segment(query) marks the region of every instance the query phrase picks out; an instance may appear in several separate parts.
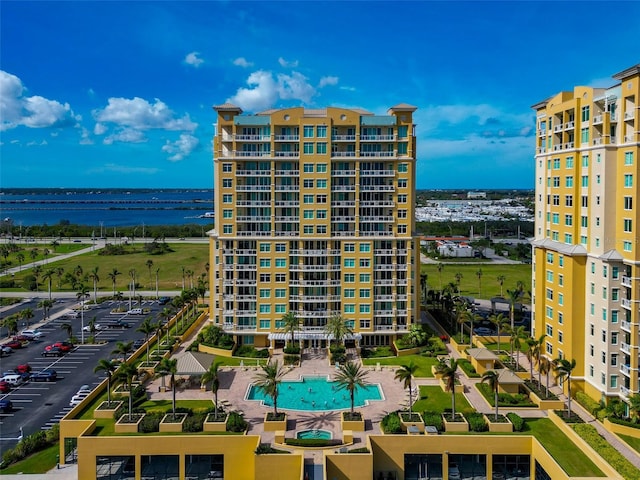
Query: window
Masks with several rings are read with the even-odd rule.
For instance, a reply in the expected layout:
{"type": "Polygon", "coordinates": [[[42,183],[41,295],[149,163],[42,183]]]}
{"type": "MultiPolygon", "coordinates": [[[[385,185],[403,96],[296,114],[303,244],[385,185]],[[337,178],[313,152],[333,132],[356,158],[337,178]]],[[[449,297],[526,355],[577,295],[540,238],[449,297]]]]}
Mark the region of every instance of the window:
{"type": "Polygon", "coordinates": [[[325,225],[317,225],[316,228],[316,233],[319,234],[326,234],[327,232],[327,226],[325,225]]]}
{"type": "Polygon", "coordinates": [[[593,365],[590,365],[589,368],[589,373],[590,377],[593,377],[594,375],[594,369],[593,365]]]}
{"type": "Polygon", "coordinates": [[[312,179],[304,179],[303,184],[304,188],[306,189],[313,188],[314,186],[314,180],[312,179]]]}
{"type": "Polygon", "coordinates": [[[614,301],[618,301],[619,299],[619,289],[617,288],[612,288],[611,293],[611,300],[614,301]]]}
{"type": "Polygon", "coordinates": [[[590,107],[588,106],[583,106],[581,110],[581,121],[584,122],[589,121],[590,113],[590,107]]]}
{"type": "Polygon", "coordinates": [[[314,217],[314,210],[310,210],[306,209],[303,212],[303,218],[306,219],[313,219],[314,217]]]}
{"type": "Polygon", "coordinates": [[[604,308],[602,310],[602,319],[603,321],[607,321],[607,310],[608,309],[604,308]]]}
{"type": "Polygon", "coordinates": [[[559,158],[555,158],[554,160],[553,158],[553,169],[559,169],[560,167],[560,160],[559,158]]]}
{"type": "Polygon", "coordinates": [[[402,163],[398,164],[398,172],[401,173],[407,173],[408,171],[408,164],[406,163],[402,163]]]}
{"type": "Polygon", "coordinates": [[[546,335],[550,337],[553,337],[553,327],[551,325],[547,324],[546,325],[546,335]]]}
{"type": "Polygon", "coordinates": [[[595,274],[595,263],[593,262],[591,262],[591,273],[594,274],[595,274]]]}
{"type": "Polygon", "coordinates": [[[405,225],[398,225],[397,228],[397,233],[400,234],[406,234],[407,232],[407,226],[405,225]]]}
{"type": "Polygon", "coordinates": [[[303,134],[304,138],[313,138],[314,134],[314,127],[309,125],[305,125],[303,128],[303,134]]]}
{"type": "Polygon", "coordinates": [[[606,265],[603,265],[603,267],[602,274],[603,278],[607,278],[608,274],[608,269],[606,265]]]}
{"type": "Polygon", "coordinates": [[[344,246],[344,251],[347,252],[355,252],[355,243],[345,243],[344,246]]]}
{"type": "Polygon", "coordinates": [[[327,210],[317,210],[316,213],[316,218],[319,219],[326,219],[327,217],[327,210]]]}
{"type": "Polygon", "coordinates": [[[368,274],[361,273],[359,276],[360,283],[370,283],[371,281],[371,276],[372,275],[368,274]]]}
{"type": "Polygon", "coordinates": [[[581,143],[589,143],[589,129],[587,128],[582,128],[581,131],[581,143]]]}
{"type": "Polygon", "coordinates": [[[284,243],[276,243],[275,247],[275,251],[278,252],[285,252],[286,250],[286,244],[284,243]]]}
{"type": "Polygon", "coordinates": [[[229,204],[233,203],[233,195],[231,194],[224,194],[223,197],[223,203],[225,204],[229,204]]]}
{"type": "Polygon", "coordinates": [[[259,294],[260,298],[270,298],[271,296],[271,290],[269,289],[260,289],[259,294]]]}
{"type": "Polygon", "coordinates": [[[559,215],[558,213],[554,213],[552,217],[552,223],[555,224],[559,224],[559,215]]]}
{"type": "Polygon", "coordinates": [[[595,294],[595,283],[591,282],[590,285],[590,292],[592,295],[595,294]]]}
{"type": "Polygon", "coordinates": [[[546,290],[546,298],[549,300],[553,300],[553,290],[548,288],[546,290]]]}
{"type": "Polygon", "coordinates": [[[553,178],[553,187],[557,187],[556,188],[560,186],[560,177],[556,177],[558,176],[554,177],[553,178]]]}
{"type": "Polygon", "coordinates": [[[359,294],[359,298],[370,298],[370,289],[360,289],[359,294]]]}
{"type": "Polygon", "coordinates": [[[322,164],[317,164],[316,169],[318,173],[326,173],[327,171],[327,164],[325,163],[320,163],[322,164]]]}
{"type": "Polygon", "coordinates": [[[282,288],[279,288],[275,289],[275,298],[286,298],[286,289],[282,288]]]}
{"type": "Polygon", "coordinates": [[[546,309],[546,317],[552,319],[553,317],[553,308],[549,306],[547,306],[546,309]]]}
{"type": "Polygon", "coordinates": [[[311,142],[304,142],[303,149],[303,153],[306,154],[313,154],[313,143],[311,142]]]}
{"type": "Polygon", "coordinates": [[[583,155],[582,158],[582,167],[588,167],[589,161],[588,162],[589,158],[588,155],[583,155]]]}
{"type": "Polygon", "coordinates": [[[316,145],[316,153],[319,154],[326,154],[327,152],[327,143],[325,142],[318,142],[316,145]]]}
{"type": "Polygon", "coordinates": [[[223,179],[223,188],[231,188],[232,186],[232,179],[223,179]]]}
{"type": "Polygon", "coordinates": [[[619,277],[619,267],[617,266],[612,266],[611,271],[612,269],[612,278],[614,279],[618,279],[619,277]]]}
{"type": "Polygon", "coordinates": [[[398,210],[398,218],[401,219],[406,219],[407,217],[407,210],[405,209],[402,209],[398,210]]]}
{"type": "Polygon", "coordinates": [[[582,235],[580,238],[580,241],[581,245],[587,245],[587,236],[582,235]]]}
{"type": "Polygon", "coordinates": [[[346,268],[354,268],[355,266],[355,259],[351,259],[347,258],[343,261],[345,269],[346,268]]]}
{"type": "Polygon", "coordinates": [[[625,196],[624,199],[624,209],[627,210],[632,210],[633,206],[633,198],[629,196],[625,196]]]}
{"type": "Polygon", "coordinates": [[[318,179],[316,182],[316,187],[320,189],[326,189],[327,187],[327,180],[325,179],[318,179]]]}
{"type": "Polygon", "coordinates": [[[573,176],[568,176],[566,177],[565,178],[565,187],[573,187],[573,176]]]}
{"type": "Polygon", "coordinates": [[[581,207],[586,208],[588,208],[588,196],[581,196],[581,207]]]}
{"type": "Polygon", "coordinates": [[[260,274],[260,282],[265,283],[270,283],[271,281],[271,275],[269,274],[260,274]]]}
{"type": "Polygon", "coordinates": [[[560,195],[553,195],[552,200],[553,198],[553,205],[555,206],[559,206],[560,204],[560,195]]]}
{"type": "Polygon", "coordinates": [[[233,216],[233,210],[229,209],[224,209],[223,212],[223,218],[226,219],[231,219],[233,216]]]}
{"type": "Polygon", "coordinates": [[[305,194],[303,198],[303,200],[304,204],[313,204],[314,199],[314,195],[305,194]]]}
{"type": "Polygon", "coordinates": [[[359,309],[360,313],[370,313],[371,309],[371,305],[370,304],[366,304],[364,305],[360,305],[359,309]]]}
{"type": "Polygon", "coordinates": [[[630,219],[624,219],[623,222],[624,232],[629,233],[633,232],[632,231],[632,220],[630,219]]]}
{"type": "Polygon", "coordinates": [[[606,364],[606,354],[605,352],[601,352],[601,362],[602,364],[606,364]]]}
{"type": "Polygon", "coordinates": [[[347,283],[355,283],[355,274],[344,274],[344,282],[347,283]]]}
{"type": "Polygon", "coordinates": [[[361,243],[359,246],[359,251],[362,253],[369,253],[371,248],[371,247],[370,243],[361,243]]]}
{"type": "Polygon", "coordinates": [[[581,187],[588,187],[588,176],[584,175],[585,176],[581,176],[581,187]]]}
{"type": "Polygon", "coordinates": [[[617,324],[618,322],[619,315],[619,311],[617,310],[612,310],[611,313],[611,323],[613,324],[617,324]]]}
{"type": "Polygon", "coordinates": [[[399,126],[398,129],[398,137],[401,138],[407,138],[408,128],[409,127],[405,125],[403,126],[399,126]]]}
{"type": "Polygon", "coordinates": [[[632,242],[628,241],[623,241],[623,250],[626,252],[631,252],[632,250],[632,242]]]}
{"type": "Polygon", "coordinates": [[[611,344],[613,345],[617,345],[618,343],[618,332],[612,332],[611,335],[611,344]]]}
{"type": "Polygon", "coordinates": [[[563,334],[560,330],[558,333],[558,339],[559,343],[563,343],[563,334]]]}
{"type": "Polygon", "coordinates": [[[268,243],[260,243],[259,249],[260,247],[260,252],[270,252],[270,247],[272,246],[268,243]]]}
{"type": "Polygon", "coordinates": [[[610,378],[610,388],[614,389],[617,388],[618,384],[618,377],[615,375],[611,375],[610,378]]]}
{"type": "Polygon", "coordinates": [[[590,356],[593,357],[594,355],[594,346],[592,345],[590,345],[590,356]]]}
{"type": "Polygon", "coordinates": [[[408,143],[404,142],[400,142],[396,145],[398,145],[398,149],[397,152],[399,156],[402,155],[406,155],[408,151],[408,143]]]}
{"type": "Polygon", "coordinates": [[[355,289],[350,288],[348,289],[344,289],[344,297],[347,298],[355,298],[355,289]]]}
{"type": "Polygon", "coordinates": [[[259,328],[262,329],[270,329],[271,320],[265,320],[261,319],[259,323],[259,328]]]}
{"type": "Polygon", "coordinates": [[[602,330],[601,334],[602,342],[605,342],[606,343],[607,332],[606,330],[602,330]]]}
{"type": "Polygon", "coordinates": [[[565,226],[572,226],[573,224],[573,216],[571,215],[565,215],[565,226]]]}
{"type": "Polygon", "coordinates": [[[627,188],[633,187],[633,175],[631,174],[625,174],[624,177],[624,187],[627,188]]]}
{"type": "Polygon", "coordinates": [[[559,255],[558,260],[560,261],[558,262],[560,267],[563,267],[564,261],[564,257],[561,255],[559,255]]]}
{"type": "Polygon", "coordinates": [[[271,260],[269,259],[261,258],[260,261],[260,267],[267,268],[271,266],[271,260]]]}
{"type": "Polygon", "coordinates": [[[407,195],[405,194],[399,194],[398,197],[398,203],[407,203],[407,195]]]}
{"type": "Polygon", "coordinates": [[[558,315],[558,322],[561,326],[563,323],[563,313],[559,312],[558,315]]]}
{"type": "Polygon", "coordinates": [[[285,259],[280,258],[275,260],[275,266],[278,268],[286,268],[287,264],[287,260],[285,259]]]}
{"type": "Polygon", "coordinates": [[[319,138],[326,138],[327,136],[327,127],[323,125],[324,126],[317,126],[316,131],[316,136],[319,138]]]}
{"type": "Polygon", "coordinates": [[[286,281],[286,274],[285,274],[277,273],[279,274],[275,274],[275,281],[278,283],[285,283],[286,281]]]}
{"type": "Polygon", "coordinates": [[[581,227],[586,228],[588,227],[588,217],[586,216],[581,216],[581,227]]]}
{"type": "Polygon", "coordinates": [[[278,304],[276,305],[275,306],[275,312],[279,314],[283,314],[286,313],[286,309],[287,305],[285,304],[278,304]]]}
{"type": "Polygon", "coordinates": [[[547,271],[546,273],[547,281],[552,283],[554,278],[554,273],[551,271],[547,271]]]}
{"type": "Polygon", "coordinates": [[[321,194],[323,195],[316,195],[316,203],[321,204],[326,204],[327,202],[327,195],[325,194],[321,194]]]}
{"type": "Polygon", "coordinates": [[[602,287],[602,297],[603,299],[607,299],[607,287],[602,287]]]}
{"type": "Polygon", "coordinates": [[[370,259],[361,259],[360,258],[359,263],[360,268],[369,268],[370,266],[370,259]]]}
{"type": "Polygon", "coordinates": [[[407,179],[398,179],[398,188],[406,188],[407,186],[407,179]]]}
{"type": "Polygon", "coordinates": [[[558,305],[562,306],[563,304],[563,295],[564,294],[560,293],[558,295],[558,305]]]}
{"type": "Polygon", "coordinates": [[[633,165],[633,152],[625,152],[624,159],[624,165],[629,166],[629,165],[633,165]]]}
{"type": "Polygon", "coordinates": [[[548,264],[553,264],[554,262],[554,254],[550,252],[547,253],[547,258],[546,260],[548,264]]]}
{"type": "Polygon", "coordinates": [[[304,163],[303,165],[303,169],[304,173],[313,173],[314,171],[314,164],[310,163],[304,163]]]}
{"type": "Polygon", "coordinates": [[[271,313],[271,306],[268,304],[261,304],[259,308],[259,312],[262,314],[266,314],[271,313]]]}
{"type": "Polygon", "coordinates": [[[355,304],[345,304],[344,307],[344,312],[347,313],[355,313],[355,304]]]}
{"type": "Polygon", "coordinates": [[[553,353],[553,347],[551,343],[547,342],[546,341],[545,349],[547,354],[552,355],[553,353]]]}
{"type": "Polygon", "coordinates": [[[222,166],[222,172],[225,173],[231,173],[232,171],[232,164],[230,163],[224,163],[222,166]]]}
{"type": "Polygon", "coordinates": [[[593,336],[594,334],[594,324],[590,324],[590,335],[593,336]]]}
{"type": "Polygon", "coordinates": [[[565,206],[569,207],[573,206],[573,197],[572,195],[568,195],[566,196],[565,197],[565,206]]]}
{"type": "Polygon", "coordinates": [[[558,285],[563,286],[563,275],[561,274],[559,274],[558,279],[558,285]]]}

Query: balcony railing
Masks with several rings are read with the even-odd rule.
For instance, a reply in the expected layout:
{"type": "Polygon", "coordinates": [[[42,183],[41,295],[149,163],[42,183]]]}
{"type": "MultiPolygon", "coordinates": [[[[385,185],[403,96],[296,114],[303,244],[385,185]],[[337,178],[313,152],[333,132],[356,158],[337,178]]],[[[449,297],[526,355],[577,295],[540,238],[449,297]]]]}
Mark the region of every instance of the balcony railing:
{"type": "Polygon", "coordinates": [[[624,143],[630,143],[634,142],[634,136],[632,135],[625,135],[624,138],[624,143]]]}
{"type": "Polygon", "coordinates": [[[631,353],[631,346],[628,344],[623,342],[623,343],[620,344],[620,351],[628,355],[632,354],[631,353]]]}
{"type": "Polygon", "coordinates": [[[341,192],[348,191],[355,191],[357,186],[353,185],[332,185],[331,187],[331,191],[341,192]]]}
{"type": "Polygon", "coordinates": [[[270,176],[272,171],[268,170],[247,170],[239,169],[237,170],[236,171],[236,175],[239,176],[270,176]]]}
{"type": "Polygon", "coordinates": [[[299,135],[275,135],[274,137],[275,141],[299,141],[300,137],[299,135]]]}
{"type": "Polygon", "coordinates": [[[276,176],[297,177],[299,176],[299,170],[276,170],[275,173],[276,176]]]}
{"type": "Polygon", "coordinates": [[[300,187],[299,185],[275,185],[275,191],[299,191],[300,187]]]}
{"type": "Polygon", "coordinates": [[[626,309],[631,310],[631,301],[628,299],[621,299],[621,306],[626,309]]]}
{"type": "Polygon", "coordinates": [[[232,156],[239,157],[267,157],[271,156],[271,152],[269,151],[234,151],[232,156]]]}
{"type": "Polygon", "coordinates": [[[594,137],[592,141],[593,143],[593,145],[601,145],[603,141],[602,137],[594,137]]]}
{"type": "Polygon", "coordinates": [[[395,191],[395,187],[392,185],[364,185],[360,187],[361,192],[362,191],[395,191]]]}
{"type": "Polygon", "coordinates": [[[595,125],[603,123],[603,115],[601,114],[593,117],[593,125],[595,125]]]}
{"type": "Polygon", "coordinates": [[[271,203],[270,201],[266,201],[246,200],[238,200],[236,203],[237,206],[248,206],[255,207],[264,206],[268,207],[272,204],[271,203]]]}
{"type": "Polygon", "coordinates": [[[362,216],[359,218],[361,222],[378,223],[391,222],[395,221],[393,216],[362,216]]]}
{"type": "Polygon", "coordinates": [[[620,366],[620,372],[629,377],[631,376],[630,365],[622,364],[620,366]]]}
{"type": "Polygon", "coordinates": [[[301,157],[300,156],[300,152],[298,151],[291,152],[283,151],[276,151],[274,156],[277,157],[297,158],[301,157]]]}
{"type": "Polygon", "coordinates": [[[346,141],[353,142],[357,139],[355,135],[332,135],[332,138],[331,136],[332,141],[346,141]]]}
{"type": "Polygon", "coordinates": [[[396,172],[393,170],[361,170],[360,173],[361,176],[389,177],[390,175],[391,177],[395,176],[396,172]]]}
{"type": "Polygon", "coordinates": [[[270,141],[271,137],[270,135],[250,135],[236,134],[235,136],[235,140],[238,141],[270,141]]]}
{"type": "Polygon", "coordinates": [[[270,191],[271,189],[271,185],[236,185],[236,190],[237,192],[246,191],[270,191]]]}
{"type": "Polygon", "coordinates": [[[367,237],[377,236],[386,237],[393,236],[393,232],[383,231],[360,231],[360,236],[367,237]]]}
{"type": "Polygon", "coordinates": [[[237,219],[238,222],[269,222],[271,221],[271,217],[269,216],[238,216],[237,219]]]}
{"type": "Polygon", "coordinates": [[[621,325],[621,329],[629,333],[631,333],[631,323],[627,321],[623,320],[620,324],[621,325]]]}
{"type": "Polygon", "coordinates": [[[384,152],[380,151],[376,152],[364,151],[360,151],[360,156],[363,157],[394,157],[396,152],[392,151],[388,151],[384,152]]]}
{"type": "Polygon", "coordinates": [[[392,201],[360,201],[360,206],[363,207],[373,206],[378,207],[394,207],[396,202],[392,201]]]}
{"type": "Polygon", "coordinates": [[[635,113],[634,111],[626,111],[624,115],[624,119],[625,121],[634,119],[635,113]]]}
{"type": "Polygon", "coordinates": [[[355,151],[332,151],[331,153],[331,157],[355,157],[356,155],[355,151]]]}
{"type": "Polygon", "coordinates": [[[298,222],[299,220],[299,216],[276,216],[275,219],[276,222],[298,222]]]}
{"type": "Polygon", "coordinates": [[[332,176],[355,176],[356,171],[354,170],[332,170],[331,173],[332,176]]]}
{"type": "Polygon", "coordinates": [[[363,141],[394,141],[396,137],[394,136],[396,135],[360,135],[360,140],[363,141]]]}

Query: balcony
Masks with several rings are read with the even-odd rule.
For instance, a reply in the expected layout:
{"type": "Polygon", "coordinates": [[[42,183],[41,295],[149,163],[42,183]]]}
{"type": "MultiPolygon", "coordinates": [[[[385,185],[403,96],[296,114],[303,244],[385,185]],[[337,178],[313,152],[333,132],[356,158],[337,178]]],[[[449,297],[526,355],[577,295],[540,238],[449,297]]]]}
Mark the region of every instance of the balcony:
{"type": "Polygon", "coordinates": [[[537,149],[537,153],[540,154],[544,153],[546,152],[546,148],[544,147],[538,147],[537,149]]]}
{"type": "Polygon", "coordinates": [[[333,158],[350,157],[355,157],[357,152],[353,151],[332,151],[331,153],[331,157],[333,158]]]}
{"type": "Polygon", "coordinates": [[[553,128],[554,133],[562,131],[563,128],[563,124],[555,124],[553,128]]]}
{"type": "Polygon", "coordinates": [[[628,397],[632,395],[632,391],[628,388],[622,385],[620,387],[620,392],[623,396],[628,397]]]}
{"type": "Polygon", "coordinates": [[[360,206],[363,207],[373,206],[374,207],[395,207],[395,202],[391,201],[360,201],[360,206]]]}
{"type": "Polygon", "coordinates": [[[355,222],[355,216],[332,216],[331,219],[332,222],[344,223],[347,222],[355,222]]]}
{"type": "Polygon", "coordinates": [[[341,200],[332,200],[331,205],[333,207],[354,207],[356,202],[355,201],[341,200]]]}
{"type": "Polygon", "coordinates": [[[393,216],[362,216],[358,219],[362,222],[373,223],[377,223],[394,222],[394,219],[395,220],[393,216]]]}
{"type": "Polygon", "coordinates": [[[629,310],[631,310],[632,309],[631,304],[631,300],[627,299],[621,299],[621,306],[626,309],[629,310]]]}
{"type": "Polygon", "coordinates": [[[257,207],[261,206],[265,207],[269,207],[272,203],[270,201],[266,201],[244,200],[239,200],[236,202],[236,206],[240,206],[240,207],[244,206],[257,207]]]}
{"type": "Polygon", "coordinates": [[[374,316],[379,317],[395,317],[394,311],[392,309],[390,310],[375,310],[374,312],[374,316]]]}
{"type": "Polygon", "coordinates": [[[395,281],[391,279],[374,279],[374,286],[393,286],[395,283],[395,281]]]}
{"type": "Polygon", "coordinates": [[[272,171],[268,170],[247,170],[240,169],[236,170],[236,176],[270,176],[272,171]]]}
{"type": "Polygon", "coordinates": [[[631,355],[631,347],[629,344],[622,342],[620,345],[620,351],[628,355],[631,355]]]}
{"type": "Polygon", "coordinates": [[[276,216],[275,219],[275,221],[280,223],[283,222],[298,222],[299,220],[299,216],[276,216]]]}
{"type": "Polygon", "coordinates": [[[287,158],[299,158],[300,156],[300,152],[298,151],[288,152],[290,151],[276,151],[274,156],[282,158],[282,157],[287,158]]]}
{"type": "Polygon", "coordinates": [[[299,175],[299,170],[275,170],[275,176],[296,177],[300,176],[299,175]]]}
{"type": "Polygon", "coordinates": [[[331,250],[323,249],[325,250],[320,249],[316,250],[310,249],[293,249],[288,252],[292,255],[305,256],[312,256],[317,257],[331,255],[340,255],[340,250],[331,250]]]}
{"type": "Polygon", "coordinates": [[[297,135],[274,135],[274,140],[278,142],[298,142],[301,136],[297,135]]]}
{"type": "Polygon", "coordinates": [[[331,187],[331,191],[334,192],[348,192],[357,190],[355,185],[332,185],[331,187]]]}
{"type": "Polygon", "coordinates": [[[395,329],[396,328],[392,325],[374,325],[374,330],[377,331],[394,331],[395,329]]]}
{"type": "Polygon", "coordinates": [[[393,232],[383,231],[360,231],[360,236],[365,237],[371,237],[376,236],[385,237],[389,237],[393,236],[393,232]]]}
{"type": "Polygon", "coordinates": [[[284,191],[295,192],[299,191],[300,187],[299,185],[275,185],[274,189],[276,190],[274,191],[284,191]]]}
{"type": "Polygon", "coordinates": [[[336,295],[313,296],[309,295],[310,296],[304,295],[294,295],[289,297],[291,301],[308,302],[337,302],[341,300],[341,297],[336,295]]]}
{"type": "Polygon", "coordinates": [[[395,141],[396,137],[395,135],[360,135],[360,141],[366,141],[364,142],[373,141],[395,141]]]}
{"type": "Polygon", "coordinates": [[[286,231],[277,231],[275,232],[275,236],[279,236],[280,237],[284,236],[289,237],[299,236],[300,233],[299,230],[288,230],[286,231]]]}
{"type": "MultiPolygon", "coordinates": [[[[341,313],[339,312],[326,310],[320,311],[310,311],[298,310],[297,316],[301,318],[328,318],[336,314],[341,313]]],[[[324,327],[315,327],[318,328],[322,328],[324,331],[324,327]]]]}
{"type": "Polygon", "coordinates": [[[374,252],[375,255],[394,255],[395,253],[396,252],[392,249],[375,249],[374,252]]]}
{"type": "Polygon", "coordinates": [[[575,125],[575,122],[573,121],[569,121],[564,124],[563,127],[565,130],[569,130],[574,129],[575,125]]]}
{"type": "Polygon", "coordinates": [[[331,139],[332,141],[345,142],[355,142],[357,136],[353,135],[332,135],[331,139]]]}
{"type": "Polygon", "coordinates": [[[374,293],[374,300],[377,301],[393,301],[394,299],[394,295],[375,295],[374,293]]]}
{"type": "Polygon", "coordinates": [[[633,120],[635,115],[635,113],[632,109],[632,111],[625,112],[624,117],[624,121],[633,120]]]}
{"type": "Polygon", "coordinates": [[[332,170],[331,172],[331,176],[334,177],[342,176],[346,176],[350,177],[351,176],[355,176],[356,172],[355,170],[332,170]]]}
{"type": "Polygon", "coordinates": [[[361,191],[389,191],[391,192],[395,191],[395,187],[392,185],[362,185],[360,188],[361,191]]]}
{"type": "Polygon", "coordinates": [[[563,145],[562,149],[564,150],[571,149],[575,148],[575,146],[574,142],[568,142],[564,144],[563,145]]]}
{"type": "Polygon", "coordinates": [[[256,331],[257,329],[256,325],[240,325],[228,324],[224,324],[222,328],[226,331],[256,331]]]}
{"type": "Polygon", "coordinates": [[[275,201],[275,206],[278,207],[299,207],[299,201],[275,201]]]}
{"type": "Polygon", "coordinates": [[[270,135],[248,135],[236,134],[235,136],[235,140],[238,141],[256,141],[261,142],[266,141],[270,141],[271,137],[270,135]]]}
{"type": "Polygon", "coordinates": [[[289,270],[292,271],[340,271],[342,266],[338,265],[290,265],[289,270]]]}
{"type": "Polygon", "coordinates": [[[396,173],[394,170],[361,170],[360,172],[360,176],[365,176],[386,177],[394,177],[396,173]]]}
{"type": "Polygon", "coordinates": [[[237,219],[238,222],[269,222],[271,221],[271,217],[269,216],[238,216],[237,219]]]}
{"type": "Polygon", "coordinates": [[[621,365],[620,366],[620,372],[624,375],[628,377],[630,377],[631,376],[630,365],[627,365],[623,364],[621,365]]]}
{"type": "Polygon", "coordinates": [[[374,271],[391,271],[395,270],[395,265],[393,264],[379,264],[374,266],[374,271]]]}
{"type": "Polygon", "coordinates": [[[626,332],[631,333],[632,324],[630,322],[623,320],[620,323],[621,329],[626,332]]]}
{"type": "Polygon", "coordinates": [[[368,151],[360,151],[360,156],[363,157],[389,158],[395,156],[395,152],[393,151],[384,151],[386,152],[378,151],[374,152],[368,151]]]}
{"type": "Polygon", "coordinates": [[[236,192],[241,192],[262,191],[270,191],[271,189],[271,185],[236,185],[236,192]]]}
{"type": "Polygon", "coordinates": [[[624,143],[631,143],[635,141],[633,133],[632,135],[625,135],[624,138],[624,143]]]}
{"type": "Polygon", "coordinates": [[[235,298],[238,301],[256,301],[256,295],[236,295],[235,298]]]}
{"type": "Polygon", "coordinates": [[[603,141],[602,137],[594,137],[592,141],[593,145],[601,145],[603,141]]]}
{"type": "Polygon", "coordinates": [[[603,123],[603,115],[601,114],[593,117],[593,125],[595,125],[603,123]]]}
{"type": "Polygon", "coordinates": [[[269,231],[255,231],[252,230],[248,231],[239,231],[236,236],[247,237],[266,237],[271,236],[271,232],[269,231]]]}
{"type": "Polygon", "coordinates": [[[234,151],[232,155],[236,157],[253,158],[270,157],[272,152],[268,151],[234,151]]]}

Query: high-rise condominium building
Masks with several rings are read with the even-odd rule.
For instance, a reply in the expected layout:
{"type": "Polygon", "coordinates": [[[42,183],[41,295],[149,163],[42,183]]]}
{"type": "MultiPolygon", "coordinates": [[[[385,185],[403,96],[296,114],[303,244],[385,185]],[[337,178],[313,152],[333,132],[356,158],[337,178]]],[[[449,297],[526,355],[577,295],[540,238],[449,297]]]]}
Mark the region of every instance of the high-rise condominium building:
{"type": "Polygon", "coordinates": [[[211,241],[211,320],[234,336],[238,344],[260,347],[280,347],[290,336],[283,331],[283,315],[293,313],[300,321],[300,329],[294,336],[306,346],[324,348],[331,339],[324,329],[330,317],[339,316],[348,323],[354,333],[347,338],[359,345],[387,345],[419,318],[419,244],[414,235],[415,171],[416,145],[412,115],[416,107],[400,104],[390,108],[387,115],[375,115],[364,110],[336,108],[311,109],[301,108],[276,109],[246,116],[239,107],[227,103],[215,107],[217,122],[214,143],[215,225],[211,241]]]}
{"type": "Polygon", "coordinates": [[[533,277],[533,304],[535,336],[546,334],[545,351],[549,359],[560,357],[576,360],[577,364],[572,376],[574,384],[597,400],[618,396],[624,399],[639,391],[640,297],[639,186],[640,118],[640,63],[615,75],[610,88],[574,87],[573,91],[561,92],[533,106],[537,114],[535,226],[533,277]]]}

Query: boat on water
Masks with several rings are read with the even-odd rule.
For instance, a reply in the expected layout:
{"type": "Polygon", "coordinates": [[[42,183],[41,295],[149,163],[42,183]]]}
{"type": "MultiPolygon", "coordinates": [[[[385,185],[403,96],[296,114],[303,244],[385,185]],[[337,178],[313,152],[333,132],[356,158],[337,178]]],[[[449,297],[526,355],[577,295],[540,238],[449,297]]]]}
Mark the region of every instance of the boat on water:
{"type": "Polygon", "coordinates": [[[214,218],[214,212],[205,212],[204,214],[199,216],[198,218],[214,218]]]}

